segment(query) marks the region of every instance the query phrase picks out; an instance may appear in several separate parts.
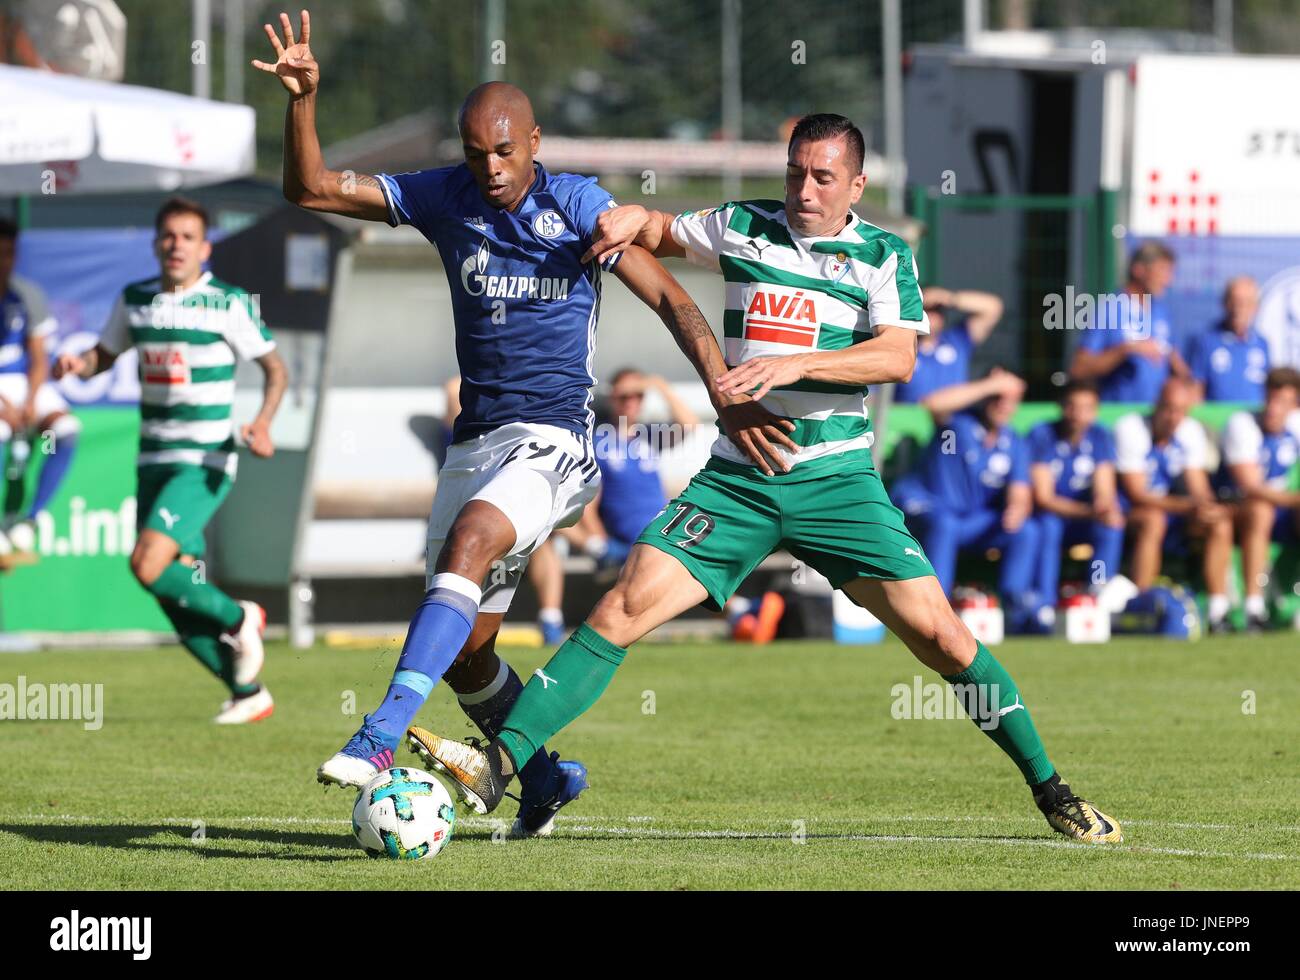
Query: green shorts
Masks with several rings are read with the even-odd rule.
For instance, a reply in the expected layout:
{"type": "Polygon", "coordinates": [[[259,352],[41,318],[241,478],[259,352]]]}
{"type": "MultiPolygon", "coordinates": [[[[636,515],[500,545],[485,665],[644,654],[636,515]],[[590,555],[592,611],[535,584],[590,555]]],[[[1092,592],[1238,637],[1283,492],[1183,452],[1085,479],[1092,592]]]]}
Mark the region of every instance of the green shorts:
{"type": "Polygon", "coordinates": [[[748,575],[772,552],[781,548],[826,577],[836,589],[859,577],[889,580],[911,579],[935,574],[918,541],[907,529],[903,514],[890,500],[866,449],[808,463],[789,473],[767,477],[752,468],[714,457],[646,528],[637,540],[676,557],[709,592],[708,606],[720,610],[748,575]]]}
{"type": "Polygon", "coordinates": [[[205,550],[204,529],[231,489],[233,480],[225,471],[191,464],[154,464],[138,467],[137,510],[137,532],[147,528],[163,533],[177,542],[182,554],[201,558],[205,550]]]}

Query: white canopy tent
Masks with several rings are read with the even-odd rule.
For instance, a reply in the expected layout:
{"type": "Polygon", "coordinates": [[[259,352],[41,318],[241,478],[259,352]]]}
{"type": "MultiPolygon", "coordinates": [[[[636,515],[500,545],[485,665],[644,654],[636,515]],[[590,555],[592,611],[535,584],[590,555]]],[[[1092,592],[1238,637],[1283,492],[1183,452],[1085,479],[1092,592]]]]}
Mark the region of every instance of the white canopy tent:
{"type": "Polygon", "coordinates": [[[228,180],[252,173],[255,156],[255,113],[251,107],[216,102],[154,89],[92,80],[0,64],[0,195],[17,196],[145,190],[167,191],[228,180]]]}

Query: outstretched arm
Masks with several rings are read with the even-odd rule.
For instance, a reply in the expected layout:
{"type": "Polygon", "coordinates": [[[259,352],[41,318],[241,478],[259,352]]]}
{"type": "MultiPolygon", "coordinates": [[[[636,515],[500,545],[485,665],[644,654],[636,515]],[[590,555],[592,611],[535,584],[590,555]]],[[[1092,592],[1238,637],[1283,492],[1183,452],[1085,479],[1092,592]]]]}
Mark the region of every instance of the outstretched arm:
{"type": "Polygon", "coordinates": [[[378,179],[369,175],[331,171],[324,166],[315,123],[316,94],[320,76],[319,66],[309,48],[310,16],[304,9],[301,13],[300,41],[295,43],[290,19],[284,12],[279,15],[284,44],[270,24],[263,25],[277,59],[273,64],[254,59],[253,67],[278,76],[290,96],[285,121],[283,177],[283,192],[287,200],[305,208],[374,221],[388,221],[387,205],[378,179]]]}
{"type": "Polygon", "coordinates": [[[67,375],[74,375],[83,379],[87,379],[112,367],[118,355],[98,344],[93,349],[79,353],[63,353],[56,359],[53,369],[53,377],[58,380],[67,375]]]}
{"type": "Polygon", "coordinates": [[[791,420],[780,418],[754,402],[745,393],[722,392],[716,380],[726,371],[726,364],[712,329],[684,289],[653,257],[641,248],[634,246],[627,249],[614,271],[635,295],[657,313],[704,383],[726,434],[767,475],[790,469],[776,446],[795,452],[797,448],[786,433],[795,429],[791,420]]]}
{"type": "Polygon", "coordinates": [[[627,205],[605,210],[597,217],[591,245],[581,261],[604,261],[608,256],[622,252],[632,245],[637,245],[659,258],[685,256],[685,250],[672,236],[670,227],[675,217],[672,213],[648,210],[638,205],[627,205]]]}

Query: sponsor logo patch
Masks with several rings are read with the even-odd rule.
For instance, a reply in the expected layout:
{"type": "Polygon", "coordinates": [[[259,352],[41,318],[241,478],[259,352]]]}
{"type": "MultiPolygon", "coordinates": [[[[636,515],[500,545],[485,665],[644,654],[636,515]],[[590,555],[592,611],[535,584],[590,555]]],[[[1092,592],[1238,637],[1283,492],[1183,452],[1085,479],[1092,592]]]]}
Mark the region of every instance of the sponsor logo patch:
{"type": "Polygon", "coordinates": [[[139,346],[139,361],[142,384],[188,384],[191,377],[187,356],[188,344],[148,344],[139,346]]]}
{"type": "Polygon", "coordinates": [[[765,284],[756,287],[749,301],[744,320],[744,336],[746,340],[759,341],[805,347],[814,347],[817,339],[819,323],[814,296],[807,294],[802,290],[765,284]]]}

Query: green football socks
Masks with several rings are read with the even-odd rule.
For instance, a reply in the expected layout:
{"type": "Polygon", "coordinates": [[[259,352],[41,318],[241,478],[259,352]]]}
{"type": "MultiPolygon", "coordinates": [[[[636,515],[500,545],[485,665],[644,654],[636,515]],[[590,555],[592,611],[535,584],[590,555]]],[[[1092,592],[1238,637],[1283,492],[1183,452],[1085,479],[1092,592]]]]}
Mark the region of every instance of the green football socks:
{"type": "Polygon", "coordinates": [[[521,692],[496,739],[514,760],[516,772],[531,758],[540,746],[582,714],[598,700],[626,655],[627,650],[609,642],[584,622],[556,652],[545,667],[535,672],[521,692]]]}
{"type": "Polygon", "coordinates": [[[191,613],[209,620],[223,630],[232,630],[242,621],[243,611],[237,602],[216,587],[203,580],[200,568],[176,560],[172,562],[147,589],[163,603],[170,602],[191,613]]]}
{"type": "Polygon", "coordinates": [[[159,604],[176,631],[182,645],[202,664],[225,684],[234,696],[244,696],[257,692],[258,684],[239,685],[235,683],[233,651],[219,640],[220,628],[213,625],[209,619],[197,615],[171,602],[164,601],[159,604]]]}
{"type": "Polygon", "coordinates": [[[1018,766],[1029,785],[1033,786],[1050,778],[1055,771],[1034,726],[1027,707],[1022,702],[1014,680],[982,643],[977,641],[977,655],[968,668],[957,674],[943,677],[949,682],[971,718],[1018,766]]]}

